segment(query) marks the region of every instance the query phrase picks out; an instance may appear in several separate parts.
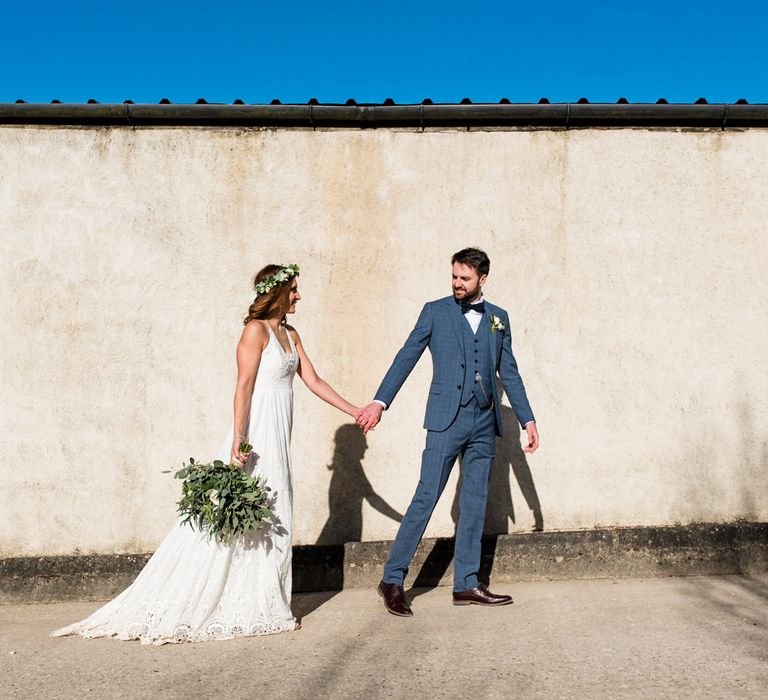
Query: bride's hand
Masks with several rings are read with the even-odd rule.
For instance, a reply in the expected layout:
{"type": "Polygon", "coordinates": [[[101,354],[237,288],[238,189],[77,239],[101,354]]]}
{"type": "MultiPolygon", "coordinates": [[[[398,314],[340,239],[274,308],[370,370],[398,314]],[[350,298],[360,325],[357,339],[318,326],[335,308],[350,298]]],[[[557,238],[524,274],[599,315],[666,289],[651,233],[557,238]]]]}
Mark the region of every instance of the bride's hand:
{"type": "MultiPolygon", "coordinates": [[[[352,414],[355,419],[356,424],[363,429],[360,416],[364,413],[365,409],[356,407],[353,414],[352,414]]],[[[371,430],[374,428],[370,428],[371,430]]]]}
{"type": "Polygon", "coordinates": [[[364,408],[358,415],[356,422],[362,429],[365,435],[371,430],[375,429],[376,425],[380,422],[383,411],[383,406],[381,403],[374,401],[364,408]]]}
{"type": "Polygon", "coordinates": [[[240,450],[240,446],[242,441],[240,438],[236,437],[233,441],[230,457],[231,462],[240,466],[244,466],[247,461],[248,455],[244,455],[240,450]]]}

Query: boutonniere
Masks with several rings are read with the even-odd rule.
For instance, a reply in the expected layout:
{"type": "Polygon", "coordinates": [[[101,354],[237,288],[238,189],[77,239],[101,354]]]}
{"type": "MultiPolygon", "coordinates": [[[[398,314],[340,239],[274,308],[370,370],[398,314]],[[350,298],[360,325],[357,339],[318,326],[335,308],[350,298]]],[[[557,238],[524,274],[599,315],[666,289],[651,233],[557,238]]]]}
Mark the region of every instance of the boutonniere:
{"type": "Polygon", "coordinates": [[[490,326],[490,330],[492,334],[497,330],[502,331],[506,328],[500,318],[494,315],[489,315],[490,326]]]}

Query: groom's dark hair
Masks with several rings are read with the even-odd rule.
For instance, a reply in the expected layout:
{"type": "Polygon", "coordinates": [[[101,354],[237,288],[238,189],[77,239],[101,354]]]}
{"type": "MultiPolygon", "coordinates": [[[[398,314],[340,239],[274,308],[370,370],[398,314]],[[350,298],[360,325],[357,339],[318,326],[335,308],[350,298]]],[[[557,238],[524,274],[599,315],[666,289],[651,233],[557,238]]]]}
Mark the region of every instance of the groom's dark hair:
{"type": "Polygon", "coordinates": [[[490,266],[490,262],[489,258],[485,252],[476,248],[466,248],[452,255],[451,264],[458,263],[463,264],[473,268],[480,277],[489,273],[490,266]]]}

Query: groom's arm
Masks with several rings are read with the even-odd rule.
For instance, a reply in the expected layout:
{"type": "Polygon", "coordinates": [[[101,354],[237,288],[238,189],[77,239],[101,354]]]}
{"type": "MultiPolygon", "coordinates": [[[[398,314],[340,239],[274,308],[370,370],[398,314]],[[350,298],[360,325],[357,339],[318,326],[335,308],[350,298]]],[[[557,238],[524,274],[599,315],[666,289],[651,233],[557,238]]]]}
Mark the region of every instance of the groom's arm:
{"type": "Polygon", "coordinates": [[[396,355],[375,396],[374,400],[382,403],[389,407],[405,381],[423,353],[430,339],[432,330],[432,312],[430,304],[425,304],[414,328],[409,335],[400,351],[396,355]]]}
{"type": "Polygon", "coordinates": [[[508,316],[505,314],[503,320],[505,326],[502,332],[502,347],[499,368],[499,373],[504,389],[521,426],[525,428],[528,424],[536,421],[529,403],[523,382],[512,350],[508,316]]]}
{"type": "Polygon", "coordinates": [[[524,452],[531,453],[539,447],[539,438],[537,426],[525,390],[512,350],[508,316],[505,315],[504,322],[505,326],[502,338],[502,349],[499,368],[499,374],[506,393],[521,425],[525,429],[527,436],[527,445],[523,447],[524,452]]]}
{"type": "Polygon", "coordinates": [[[357,422],[366,432],[374,427],[379,421],[383,410],[390,405],[424,351],[430,339],[432,330],[432,310],[430,304],[425,304],[414,328],[401,349],[395,357],[378,390],[375,395],[374,402],[365,407],[359,416],[357,422]]]}

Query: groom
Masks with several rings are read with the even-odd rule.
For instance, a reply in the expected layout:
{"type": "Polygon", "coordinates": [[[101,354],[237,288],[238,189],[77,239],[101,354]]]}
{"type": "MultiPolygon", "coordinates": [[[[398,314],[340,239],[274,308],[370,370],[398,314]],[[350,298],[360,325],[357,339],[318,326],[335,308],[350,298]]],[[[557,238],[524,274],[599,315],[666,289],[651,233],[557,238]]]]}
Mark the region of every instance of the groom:
{"type": "Polygon", "coordinates": [[[537,429],[512,350],[506,311],[484,300],[482,293],[490,268],[489,257],[479,249],[465,248],[452,256],[452,296],[426,303],[412,332],[395,358],[374,399],[358,416],[358,423],[366,433],[379,422],[383,411],[389,406],[425,349],[429,346],[433,362],[433,377],[429,392],[424,426],[428,432],[422,459],[420,480],[412,501],[402,521],[387,562],[378,591],[390,613],[401,616],[413,616],[402,589],[408,567],[457,458],[461,458],[462,480],[459,517],[455,538],[453,604],[505,605],[513,602],[510,596],[493,594],[478,579],[490,467],[495,454],[495,437],[502,434],[502,420],[496,381],[497,372],[519,421],[527,433],[526,453],[536,451],[539,441],[537,429]]]}

